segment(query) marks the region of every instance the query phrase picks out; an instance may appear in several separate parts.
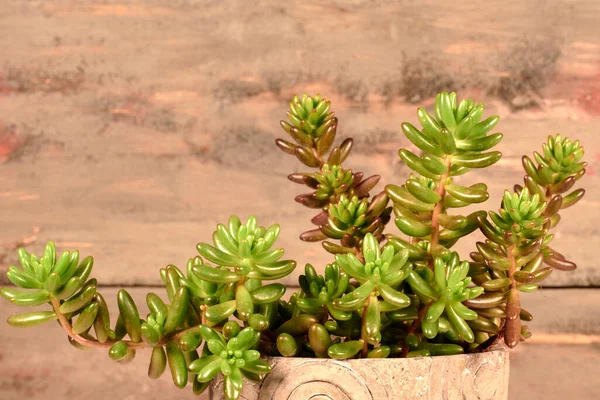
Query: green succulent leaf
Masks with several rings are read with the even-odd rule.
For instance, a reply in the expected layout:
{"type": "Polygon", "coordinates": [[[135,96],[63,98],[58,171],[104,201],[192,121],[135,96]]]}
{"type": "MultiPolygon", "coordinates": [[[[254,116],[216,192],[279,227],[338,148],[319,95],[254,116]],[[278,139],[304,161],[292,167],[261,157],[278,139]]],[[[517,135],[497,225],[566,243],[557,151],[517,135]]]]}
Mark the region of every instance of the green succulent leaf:
{"type": "Polygon", "coordinates": [[[345,359],[352,358],[362,350],[364,344],[364,340],[351,340],[345,342],[331,345],[328,349],[328,354],[330,358],[335,359],[345,359]]]}
{"type": "Polygon", "coordinates": [[[29,327],[39,325],[49,321],[55,320],[58,318],[55,312],[51,311],[39,311],[35,312],[31,312],[22,314],[11,315],[7,321],[9,325],[16,327],[29,327]]]}
{"type": "Polygon", "coordinates": [[[120,315],[123,321],[125,329],[127,333],[133,342],[141,342],[141,328],[140,319],[137,307],[128,292],[124,290],[120,290],[117,295],[117,299],[120,315]]]}
{"type": "Polygon", "coordinates": [[[287,333],[282,333],[278,335],[276,342],[277,349],[282,356],[287,357],[292,357],[298,354],[300,348],[293,336],[287,333]]]}

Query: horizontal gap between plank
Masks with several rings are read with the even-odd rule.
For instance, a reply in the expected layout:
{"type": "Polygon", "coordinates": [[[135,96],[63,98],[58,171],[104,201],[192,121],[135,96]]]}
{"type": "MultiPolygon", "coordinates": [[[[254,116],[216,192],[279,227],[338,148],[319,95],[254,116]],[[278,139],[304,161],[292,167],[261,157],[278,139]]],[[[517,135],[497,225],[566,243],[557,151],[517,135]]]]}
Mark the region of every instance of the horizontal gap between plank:
{"type": "Polygon", "coordinates": [[[600,343],[600,335],[594,334],[586,335],[588,334],[566,333],[536,333],[534,332],[531,338],[526,341],[527,344],[559,344],[582,345],[593,344],[600,343]]]}

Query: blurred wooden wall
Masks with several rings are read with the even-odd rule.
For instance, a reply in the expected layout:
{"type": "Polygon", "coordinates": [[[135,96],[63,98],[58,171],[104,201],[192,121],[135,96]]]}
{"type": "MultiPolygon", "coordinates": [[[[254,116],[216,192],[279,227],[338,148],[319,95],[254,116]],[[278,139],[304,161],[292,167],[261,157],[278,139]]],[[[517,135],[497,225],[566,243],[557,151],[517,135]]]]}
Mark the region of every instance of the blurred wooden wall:
{"type": "MultiPolygon", "coordinates": [[[[40,251],[47,240],[54,240],[61,249],[74,248],[95,256],[95,277],[107,287],[136,287],[137,298],[161,283],[157,270],[170,263],[181,266],[195,253],[196,242],[209,241],[216,224],[237,213],[242,219],[255,214],[263,225],[278,223],[283,227],[278,244],[302,267],[307,261],[321,267],[332,260],[319,245],[300,242],[297,235],[310,227],[311,212],[292,200],[304,190],[286,179],[287,174],[304,170],[300,164],[274,147],[273,140],[286,134],[278,127],[293,93],[320,93],[331,100],[340,120],[339,137],[353,136],[357,143],[348,164],[354,169],[382,176],[381,190],[386,183],[402,183],[410,172],[398,162],[397,148],[410,145],[400,133],[400,122],[415,122],[417,106],[432,106],[432,95],[442,90],[456,90],[459,96],[486,102],[487,115],[500,114],[503,159],[489,170],[467,174],[461,182],[489,181],[491,197],[486,209],[497,209],[503,190],[522,180],[521,156],[540,149],[547,135],[559,133],[581,140],[586,149],[587,175],[582,181],[588,192],[578,206],[564,212],[556,247],[580,266],[575,272],[552,274],[545,289],[524,299],[525,306],[540,311],[532,325],[534,340],[514,353],[512,392],[517,400],[524,389],[530,398],[558,399],[567,394],[589,399],[599,387],[596,380],[584,380],[598,360],[600,271],[596,256],[600,241],[598,226],[600,145],[596,137],[600,111],[600,39],[596,21],[600,15],[600,3],[593,1],[491,1],[484,8],[479,1],[306,1],[298,2],[183,0],[80,1],[70,0],[38,1],[3,0],[0,10],[0,204],[3,225],[0,231],[0,273],[16,262],[16,247],[24,245],[31,251],[40,251]]],[[[112,365],[104,354],[76,353],[56,327],[21,331],[0,324],[0,398],[61,398],[84,392],[89,399],[126,398],[186,398],[164,378],[157,383],[144,379],[146,354],[127,367],[112,365]]],[[[0,301],[3,319],[17,309],[0,301]]],[[[473,243],[458,245],[466,257],[473,243]]],[[[295,285],[297,273],[286,282],[295,285]]]]}

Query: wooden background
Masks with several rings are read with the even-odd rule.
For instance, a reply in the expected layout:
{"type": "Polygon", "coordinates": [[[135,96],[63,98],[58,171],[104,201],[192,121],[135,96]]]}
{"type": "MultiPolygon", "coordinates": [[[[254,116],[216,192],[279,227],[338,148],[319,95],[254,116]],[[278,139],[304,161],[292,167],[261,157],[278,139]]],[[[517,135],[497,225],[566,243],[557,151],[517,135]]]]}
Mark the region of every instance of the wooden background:
{"type": "MultiPolygon", "coordinates": [[[[593,1],[491,1],[483,8],[478,1],[288,1],[137,0],[125,1],[94,0],[0,1],[0,273],[16,262],[16,246],[39,252],[47,240],[54,240],[61,249],[76,248],[95,257],[95,274],[113,305],[117,287],[127,287],[140,300],[148,290],[160,291],[158,269],[170,263],[182,266],[200,241],[209,241],[216,224],[237,213],[242,219],[255,214],[263,226],[278,222],[283,228],[278,244],[302,266],[307,262],[322,266],[331,259],[319,245],[300,242],[297,235],[309,227],[312,213],[292,200],[304,190],[285,179],[289,173],[303,171],[300,164],[274,147],[273,139],[284,136],[278,125],[293,93],[320,93],[331,100],[340,121],[339,137],[353,136],[357,143],[348,164],[355,170],[381,174],[383,183],[401,184],[409,174],[397,158],[397,148],[409,145],[398,127],[403,120],[415,123],[417,106],[431,107],[435,92],[455,89],[459,96],[486,102],[487,115],[501,115],[497,130],[505,134],[502,160],[484,173],[472,172],[462,182],[489,181],[491,197],[485,209],[496,209],[503,190],[522,180],[521,156],[540,149],[547,135],[559,133],[582,140],[590,168],[582,183],[588,192],[578,206],[564,212],[556,247],[580,266],[574,273],[554,273],[543,290],[525,297],[525,306],[535,314],[532,343],[518,348],[512,357],[511,398],[558,399],[568,396],[593,400],[600,387],[594,373],[600,365],[600,268],[597,263],[600,145],[597,138],[600,113],[600,42],[597,25],[600,3],[593,1]]],[[[131,366],[114,365],[104,353],[74,351],[56,326],[19,330],[0,323],[0,397],[4,399],[66,398],[76,395],[91,399],[192,398],[191,390],[179,391],[165,378],[155,382],[145,377],[147,355],[140,353],[131,366]]],[[[18,310],[4,300],[0,304],[1,320],[18,310]]],[[[474,242],[458,245],[466,258],[474,242]]],[[[286,281],[295,285],[297,274],[286,281]]]]}

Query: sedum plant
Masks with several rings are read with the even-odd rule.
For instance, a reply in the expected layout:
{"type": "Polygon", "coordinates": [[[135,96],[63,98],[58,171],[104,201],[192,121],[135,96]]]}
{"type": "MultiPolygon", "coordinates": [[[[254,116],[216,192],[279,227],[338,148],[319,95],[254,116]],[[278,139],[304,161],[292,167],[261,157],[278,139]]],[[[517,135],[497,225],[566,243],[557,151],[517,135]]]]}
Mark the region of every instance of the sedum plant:
{"type": "Polygon", "coordinates": [[[522,321],[531,321],[532,315],[521,307],[521,295],[535,290],[554,270],[567,271],[577,267],[551,246],[561,210],[580,201],[585,190],[572,188],[585,172],[581,143],[559,136],[550,136],[541,151],[522,158],[526,174],[522,183],[505,192],[499,210],[476,209],[489,198],[486,183],[467,183],[470,170],[489,168],[501,158],[501,153],[492,149],[502,140],[502,133],[492,133],[499,117],[483,118],[484,106],[471,100],[458,101],[454,93],[441,92],[436,98],[432,114],[420,107],[416,113],[420,127],[405,122],[400,128],[415,148],[399,150],[399,157],[413,172],[402,185],[389,184],[382,191],[371,194],[380,179],[378,175],[367,177],[344,166],[354,143],[348,138],[335,145],[338,122],[327,100],[319,96],[294,97],[282,128],[290,137],[276,140],[277,147],[296,158],[310,171],[288,175],[290,180],[308,187],[309,192],[295,198],[298,203],[315,210],[312,228],[299,235],[303,241],[318,242],[331,254],[331,263],[318,270],[308,263],[299,279],[299,289],[284,298],[287,287],[274,281],[293,273],[297,262],[283,259],[284,250],[274,246],[280,232],[279,226],[262,227],[253,215],[243,222],[235,215],[215,229],[211,243],[198,243],[198,254],[189,259],[184,270],[172,264],[160,270],[166,294],[147,293],[148,315],[142,317],[137,306],[125,289],[118,292],[118,315],[111,317],[92,273],[93,258],[80,258],[78,250],[59,253],[50,241],[40,257],[19,249],[20,267],[10,266],[6,276],[18,288],[2,287],[1,295],[18,306],[44,306],[43,310],[10,316],[7,323],[20,328],[57,320],[73,346],[104,348],[115,362],[130,362],[139,350],[150,349],[149,378],[157,379],[168,369],[177,388],[191,386],[194,393],[202,393],[214,378],[222,374],[226,399],[239,399],[244,380],[261,381],[272,369],[266,356],[335,358],[339,359],[438,356],[484,351],[499,341],[512,348],[532,335],[522,321]],[[451,249],[458,241],[478,230],[486,239],[475,243],[469,261],[451,249]],[[392,216],[398,232],[384,233],[392,216]],[[460,211],[469,205],[471,212],[460,211]]]}

